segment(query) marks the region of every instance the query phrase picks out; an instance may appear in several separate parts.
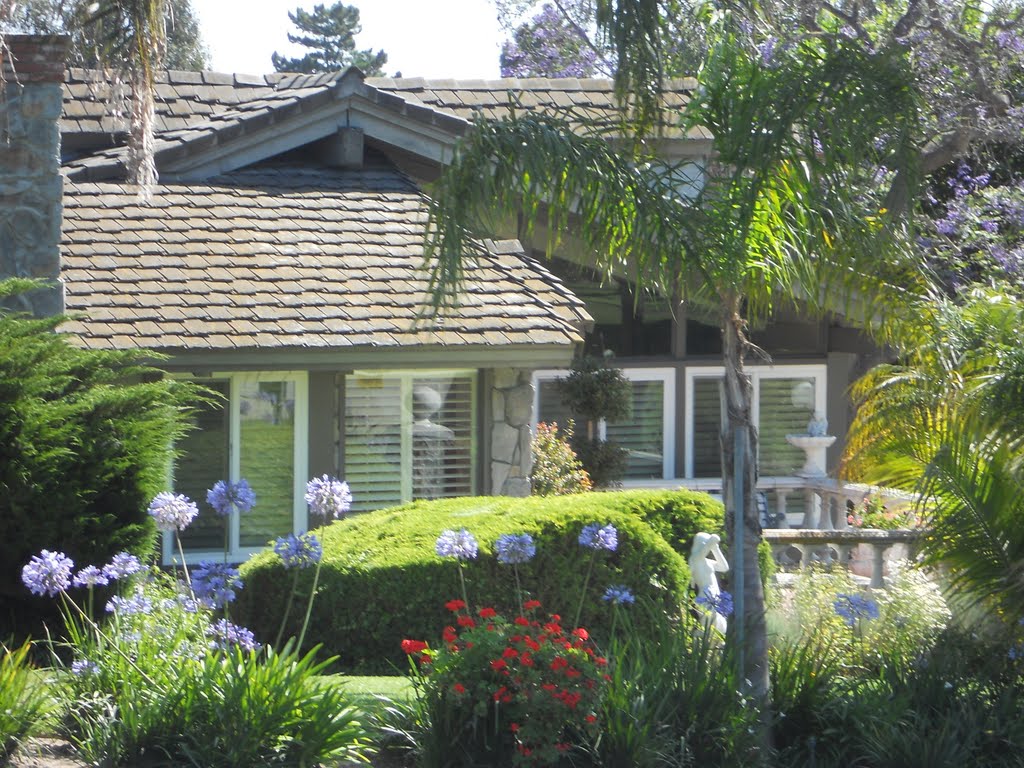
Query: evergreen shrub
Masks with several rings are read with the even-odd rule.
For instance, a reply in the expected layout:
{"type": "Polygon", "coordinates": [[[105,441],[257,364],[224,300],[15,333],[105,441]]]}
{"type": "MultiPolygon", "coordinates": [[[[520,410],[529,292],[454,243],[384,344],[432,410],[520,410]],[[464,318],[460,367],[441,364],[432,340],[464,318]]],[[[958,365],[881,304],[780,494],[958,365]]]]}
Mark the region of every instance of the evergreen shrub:
{"type": "MultiPolygon", "coordinates": [[[[27,596],[20,577],[22,565],[42,549],[58,549],[83,562],[103,562],[119,551],[149,554],[157,533],[146,513],[148,501],[165,486],[174,440],[185,431],[191,406],[198,401],[200,389],[189,383],[161,379],[158,371],[144,364],[142,351],[93,351],[76,346],[70,336],[55,332],[64,317],[37,319],[0,311],[0,636],[42,633],[41,618],[56,618],[51,602],[27,596]]],[[[0,281],[0,300],[39,285],[23,280],[0,281]]]]}
{"type": "MultiPolygon", "coordinates": [[[[600,641],[607,637],[612,613],[601,598],[608,585],[627,585],[638,597],[655,602],[674,614],[689,590],[689,572],[686,561],[693,535],[700,530],[720,531],[722,524],[722,506],[707,495],[684,491],[625,491],[521,499],[505,497],[475,497],[419,502],[356,516],[334,523],[323,531],[323,565],[308,638],[309,645],[324,644],[324,653],[339,656],[343,667],[352,670],[383,672],[406,666],[400,644],[407,637],[434,640],[450,618],[443,604],[461,594],[456,563],[436,556],[434,543],[442,530],[467,528],[481,544],[478,558],[467,563],[465,571],[470,603],[508,610],[516,599],[512,572],[493,558],[494,541],[503,533],[530,533],[536,542],[536,557],[518,568],[524,589],[541,602],[544,610],[572,617],[582,598],[581,623],[600,641]],[[617,551],[597,556],[586,595],[582,594],[589,551],[580,546],[577,535],[591,522],[611,523],[620,531],[617,551]]],[[[245,586],[235,606],[237,620],[251,628],[262,642],[274,639],[292,582],[278,557],[268,550],[253,558],[241,568],[245,586]]],[[[308,594],[310,573],[299,577],[298,594],[308,594]]],[[[287,631],[297,635],[297,625],[287,631]]]]}

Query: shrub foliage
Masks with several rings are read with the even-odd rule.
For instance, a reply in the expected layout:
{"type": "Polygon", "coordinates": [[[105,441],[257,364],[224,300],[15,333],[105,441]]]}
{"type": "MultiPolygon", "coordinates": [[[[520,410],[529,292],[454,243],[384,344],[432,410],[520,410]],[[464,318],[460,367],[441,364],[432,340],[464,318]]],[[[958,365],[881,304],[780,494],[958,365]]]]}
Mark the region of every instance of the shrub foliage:
{"type": "Polygon", "coordinates": [[[539,496],[563,495],[591,490],[592,484],[589,476],[570,446],[575,426],[571,420],[563,430],[564,437],[558,434],[559,427],[557,423],[547,424],[539,422],[531,447],[534,458],[534,462],[531,474],[532,493],[539,496]]]}
{"type": "MultiPolygon", "coordinates": [[[[69,336],[54,332],[64,319],[60,317],[37,319],[0,312],[0,637],[12,630],[39,632],[34,622],[45,602],[27,597],[19,576],[22,565],[43,548],[59,549],[84,562],[103,562],[116,551],[149,552],[156,532],[145,511],[150,498],[165,485],[174,439],[182,435],[191,406],[198,401],[200,390],[190,383],[159,379],[156,370],[144,364],[141,352],[95,351],[76,347],[69,336]]],[[[0,298],[33,287],[33,282],[0,280],[0,298]]]]}
{"type": "MultiPolygon", "coordinates": [[[[507,609],[516,596],[512,572],[493,558],[494,541],[503,533],[530,533],[536,542],[537,556],[519,569],[523,588],[552,612],[573,615],[584,587],[586,554],[578,543],[579,532],[589,522],[612,523],[619,531],[619,549],[595,561],[580,620],[599,640],[607,635],[611,613],[601,597],[609,584],[626,585],[639,596],[666,607],[671,614],[686,595],[690,579],[686,559],[694,532],[722,528],[722,506],[706,495],[683,491],[665,492],[631,491],[528,499],[481,497],[419,502],[354,517],[333,524],[323,532],[323,570],[307,642],[324,645],[326,653],[339,656],[344,668],[382,671],[404,665],[400,644],[405,637],[434,638],[447,621],[444,603],[460,593],[456,564],[438,557],[433,546],[442,529],[469,529],[480,543],[479,557],[466,565],[465,573],[471,603],[507,609]]],[[[273,640],[292,581],[277,557],[268,550],[250,560],[241,571],[246,585],[236,605],[237,617],[263,640],[273,640]]],[[[299,578],[298,592],[308,593],[310,575],[299,578]]]]}

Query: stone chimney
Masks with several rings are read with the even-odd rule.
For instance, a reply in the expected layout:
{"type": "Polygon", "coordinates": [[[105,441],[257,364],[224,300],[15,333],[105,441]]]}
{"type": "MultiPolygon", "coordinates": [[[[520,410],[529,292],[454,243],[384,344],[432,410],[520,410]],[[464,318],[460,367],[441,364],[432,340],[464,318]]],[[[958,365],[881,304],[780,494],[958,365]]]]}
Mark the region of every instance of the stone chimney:
{"type": "Polygon", "coordinates": [[[59,120],[62,110],[63,84],[69,40],[66,36],[44,35],[7,35],[2,37],[7,50],[0,49],[2,72],[0,103],[0,279],[10,277],[31,277],[45,279],[55,284],[52,288],[18,296],[8,301],[9,308],[29,311],[38,316],[60,313],[64,308],[63,285],[60,281],[60,250],[63,181],[60,172],[60,137],[59,120]]]}

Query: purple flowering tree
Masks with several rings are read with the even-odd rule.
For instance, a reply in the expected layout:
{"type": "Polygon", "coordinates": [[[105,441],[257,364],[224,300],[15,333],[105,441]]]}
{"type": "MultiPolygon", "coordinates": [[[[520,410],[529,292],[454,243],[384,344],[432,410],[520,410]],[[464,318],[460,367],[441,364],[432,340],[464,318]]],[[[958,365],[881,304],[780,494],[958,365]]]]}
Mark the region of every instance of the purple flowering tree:
{"type": "Polygon", "coordinates": [[[503,44],[500,59],[502,77],[591,77],[598,73],[607,75],[608,65],[602,51],[592,43],[585,31],[592,19],[588,19],[585,4],[577,0],[566,0],[557,4],[549,2],[544,4],[539,13],[516,27],[512,33],[512,38],[503,44]]]}

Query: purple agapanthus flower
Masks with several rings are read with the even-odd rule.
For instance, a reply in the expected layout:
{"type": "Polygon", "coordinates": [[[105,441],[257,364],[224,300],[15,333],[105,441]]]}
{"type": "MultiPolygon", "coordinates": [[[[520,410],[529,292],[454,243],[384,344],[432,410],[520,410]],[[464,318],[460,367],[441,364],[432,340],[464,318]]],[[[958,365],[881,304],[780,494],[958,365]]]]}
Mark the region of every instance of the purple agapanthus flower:
{"type": "Polygon", "coordinates": [[[723,590],[716,595],[707,590],[695,599],[696,604],[705,606],[709,609],[714,611],[724,617],[732,615],[734,608],[732,595],[728,592],[723,590]]]}
{"type": "Polygon", "coordinates": [[[238,569],[226,564],[204,561],[199,564],[192,574],[192,590],[198,600],[203,604],[213,609],[219,609],[236,598],[236,590],[242,587],[238,569]]]}
{"type": "Polygon", "coordinates": [[[70,670],[73,675],[80,677],[99,674],[100,668],[96,662],[85,659],[75,659],[71,665],[70,670]]]}
{"type": "Polygon", "coordinates": [[[326,475],[311,479],[306,486],[305,500],[313,515],[322,517],[326,520],[341,518],[351,508],[352,496],[348,483],[326,475]]]}
{"type": "Polygon", "coordinates": [[[591,523],[583,528],[578,538],[579,545],[596,550],[603,549],[609,551],[615,551],[618,543],[617,532],[616,528],[611,524],[602,526],[598,523],[591,523]]]}
{"type": "Polygon", "coordinates": [[[464,528],[457,532],[449,529],[443,531],[436,540],[435,549],[438,556],[454,558],[458,560],[476,559],[478,552],[478,544],[475,538],[467,529],[464,528]]]}
{"type": "Polygon", "coordinates": [[[245,651],[258,651],[262,647],[255,640],[253,633],[247,628],[237,625],[225,619],[221,619],[207,629],[206,634],[211,638],[210,648],[214,650],[228,650],[233,647],[238,647],[245,651]]]}
{"type": "Polygon", "coordinates": [[[114,555],[109,563],[103,567],[103,572],[109,579],[114,580],[125,578],[139,572],[142,568],[141,563],[137,557],[127,552],[121,552],[114,555]]]}
{"type": "Polygon", "coordinates": [[[188,527],[188,526],[198,514],[198,507],[187,496],[168,492],[160,492],[151,502],[148,509],[148,514],[153,517],[159,529],[166,532],[181,531],[188,527]]]}
{"type": "Polygon", "coordinates": [[[32,557],[28,564],[23,567],[22,574],[22,580],[25,585],[33,594],[52,597],[70,588],[74,563],[68,556],[60,552],[53,552],[43,549],[39,555],[32,557]]]}
{"type": "Polygon", "coordinates": [[[839,593],[834,603],[834,609],[836,614],[844,619],[847,624],[852,627],[860,620],[867,620],[876,619],[880,616],[878,604],[873,600],[862,595],[839,593]]]}
{"type": "Polygon", "coordinates": [[[105,607],[106,612],[113,613],[124,616],[152,613],[153,609],[152,601],[144,594],[141,588],[137,588],[135,592],[129,597],[115,596],[108,601],[105,607]]]}
{"type": "Polygon", "coordinates": [[[286,569],[298,568],[303,569],[317,564],[322,558],[322,545],[318,538],[311,531],[299,536],[292,534],[276,539],[274,546],[274,551],[281,559],[286,569]]]}
{"type": "Polygon", "coordinates": [[[249,512],[254,506],[256,502],[256,496],[248,481],[243,478],[234,483],[222,480],[218,481],[207,493],[206,500],[219,516],[226,517],[236,510],[241,514],[249,512]]]}
{"type": "Polygon", "coordinates": [[[607,587],[602,599],[615,605],[633,604],[635,601],[635,595],[624,585],[615,585],[607,587]]]}
{"type": "Polygon", "coordinates": [[[109,577],[99,568],[93,565],[88,565],[80,570],[73,578],[73,584],[78,587],[87,587],[104,586],[109,584],[109,577]]]}
{"type": "Polygon", "coordinates": [[[533,538],[528,534],[502,534],[496,541],[495,548],[498,561],[503,564],[512,565],[525,563],[532,559],[536,553],[536,548],[533,538]]]}

